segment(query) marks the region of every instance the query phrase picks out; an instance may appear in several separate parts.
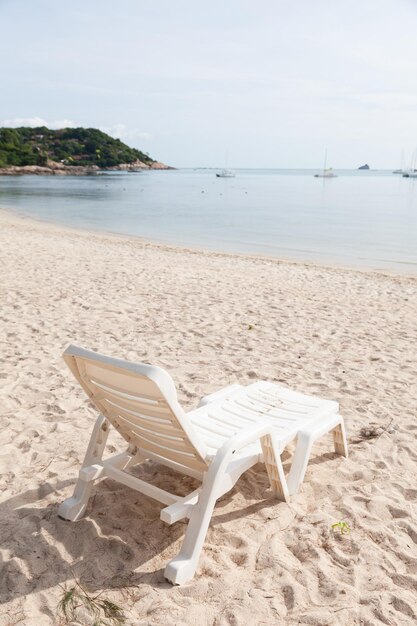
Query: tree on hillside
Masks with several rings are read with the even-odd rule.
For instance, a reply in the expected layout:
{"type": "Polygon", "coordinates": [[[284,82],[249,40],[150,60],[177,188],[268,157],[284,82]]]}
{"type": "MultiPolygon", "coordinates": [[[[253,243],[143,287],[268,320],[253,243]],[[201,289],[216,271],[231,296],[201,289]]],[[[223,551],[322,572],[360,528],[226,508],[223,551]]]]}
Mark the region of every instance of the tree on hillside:
{"type": "Polygon", "coordinates": [[[0,128],[0,167],[31,165],[45,165],[48,159],[66,164],[89,165],[98,165],[103,168],[116,166],[120,164],[129,163],[139,160],[148,164],[154,162],[150,157],[137,149],[131,148],[118,139],[114,139],[102,131],[92,128],[68,128],[53,130],[43,127],[32,128],[23,127],[14,129],[6,128],[0,128]]]}

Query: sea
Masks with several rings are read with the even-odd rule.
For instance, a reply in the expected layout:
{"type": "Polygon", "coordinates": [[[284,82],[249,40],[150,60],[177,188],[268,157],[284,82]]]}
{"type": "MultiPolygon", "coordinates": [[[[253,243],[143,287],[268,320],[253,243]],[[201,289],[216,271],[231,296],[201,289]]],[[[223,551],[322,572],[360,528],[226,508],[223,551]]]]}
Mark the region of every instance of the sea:
{"type": "Polygon", "coordinates": [[[417,275],[417,179],[404,178],[389,171],[335,170],[337,177],[329,179],[313,177],[317,170],[256,169],[236,169],[234,178],[218,178],[214,169],[195,168],[163,171],[125,172],[105,172],[92,176],[0,176],[0,207],[14,210],[20,214],[60,224],[83,229],[116,233],[192,248],[253,255],[368,269],[385,270],[417,275]]]}

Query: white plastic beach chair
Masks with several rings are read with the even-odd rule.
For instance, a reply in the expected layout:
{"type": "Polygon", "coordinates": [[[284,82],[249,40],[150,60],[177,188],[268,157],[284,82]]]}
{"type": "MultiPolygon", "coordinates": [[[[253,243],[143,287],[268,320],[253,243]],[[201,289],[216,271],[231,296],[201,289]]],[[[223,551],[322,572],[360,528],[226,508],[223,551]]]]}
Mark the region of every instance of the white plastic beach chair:
{"type": "Polygon", "coordinates": [[[70,369],[100,413],[93,430],[73,496],[60,505],[58,515],[73,522],[83,517],[94,480],[107,476],[167,505],[161,511],[161,519],[170,524],[185,518],[189,520],[181,550],[166,566],[165,575],[172,583],[181,584],[190,580],[194,575],[216,500],[231,489],[243,473],[258,462],[265,463],[271,487],[279,499],[284,500],[297,491],[303,480],[313,441],[332,430],[336,453],[348,456],[343,419],[338,413],[338,404],[293,392],[274,383],[260,382],[245,387],[234,385],[202,399],[198,408],[186,414],[179,404],[174,384],[168,373],[161,368],[139,363],[132,363],[108,357],[70,345],[63,356],[70,369]],[[200,487],[185,497],[179,497],[137,478],[126,470],[149,459],[153,460],[180,472],[199,479],[202,483],[200,487]],[[126,452],[102,459],[111,424],[129,444],[126,452]],[[297,436],[297,443],[290,471],[286,482],[280,456],[285,446],[297,436]]]}

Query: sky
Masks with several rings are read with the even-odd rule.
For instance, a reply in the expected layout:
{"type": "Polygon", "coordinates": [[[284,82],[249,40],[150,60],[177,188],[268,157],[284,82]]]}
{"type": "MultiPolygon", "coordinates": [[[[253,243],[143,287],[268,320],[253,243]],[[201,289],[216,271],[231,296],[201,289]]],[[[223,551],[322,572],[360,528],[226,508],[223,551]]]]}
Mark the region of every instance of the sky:
{"type": "Polygon", "coordinates": [[[405,166],[410,166],[417,144],[417,0],[213,0],[206,2],[195,0],[52,0],[0,0],[0,126],[44,125],[54,128],[69,126],[97,127],[160,160],[175,167],[322,167],[326,148],[328,166],[347,168],[369,163],[372,168],[398,168],[404,150],[405,166]]]}

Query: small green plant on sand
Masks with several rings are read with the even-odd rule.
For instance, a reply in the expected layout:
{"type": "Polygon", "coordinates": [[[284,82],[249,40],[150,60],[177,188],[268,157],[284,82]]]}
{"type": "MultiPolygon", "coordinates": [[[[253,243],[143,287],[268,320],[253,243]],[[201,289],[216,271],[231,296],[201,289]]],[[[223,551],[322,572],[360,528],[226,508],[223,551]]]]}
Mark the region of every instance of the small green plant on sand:
{"type": "Polygon", "coordinates": [[[341,535],[345,534],[349,534],[351,529],[347,522],[343,521],[339,521],[331,525],[331,528],[333,532],[340,531],[341,535]]]}
{"type": "Polygon", "coordinates": [[[77,620],[77,610],[83,608],[91,618],[93,626],[122,626],[125,622],[125,617],[122,608],[109,600],[102,598],[102,592],[95,595],[90,595],[77,581],[73,587],[63,589],[63,594],[61,599],[58,604],[58,612],[66,624],[77,620]]]}

